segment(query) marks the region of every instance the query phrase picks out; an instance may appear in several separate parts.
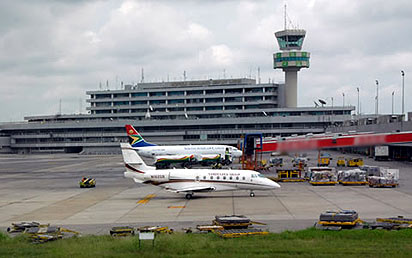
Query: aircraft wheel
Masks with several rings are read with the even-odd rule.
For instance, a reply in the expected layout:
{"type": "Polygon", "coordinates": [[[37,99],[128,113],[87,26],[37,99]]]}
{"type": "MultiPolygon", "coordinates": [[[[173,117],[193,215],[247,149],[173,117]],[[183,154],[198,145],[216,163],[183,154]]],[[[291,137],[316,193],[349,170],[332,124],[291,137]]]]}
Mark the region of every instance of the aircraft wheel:
{"type": "Polygon", "coordinates": [[[193,195],[194,194],[189,193],[185,195],[185,198],[189,200],[190,199],[192,199],[193,195]]]}
{"type": "Polygon", "coordinates": [[[182,164],[182,168],[186,168],[190,169],[192,166],[192,164],[190,162],[186,162],[182,164]]]}
{"type": "Polygon", "coordinates": [[[255,195],[255,193],[254,192],[250,192],[250,197],[254,197],[255,195]]]}

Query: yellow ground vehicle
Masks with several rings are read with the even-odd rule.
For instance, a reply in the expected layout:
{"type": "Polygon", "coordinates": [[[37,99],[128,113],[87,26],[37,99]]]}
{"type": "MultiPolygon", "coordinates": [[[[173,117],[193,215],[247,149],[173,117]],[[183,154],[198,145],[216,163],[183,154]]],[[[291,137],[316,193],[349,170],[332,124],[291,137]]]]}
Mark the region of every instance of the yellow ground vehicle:
{"type": "Polygon", "coordinates": [[[288,182],[302,182],[306,180],[301,176],[302,171],[299,169],[278,169],[277,172],[277,178],[275,178],[275,181],[288,182]]]}
{"type": "Polygon", "coordinates": [[[345,167],[346,162],[345,164],[345,158],[343,157],[338,157],[336,165],[338,167],[345,167]]]}
{"type": "Polygon", "coordinates": [[[94,178],[89,178],[83,177],[81,181],[79,182],[80,188],[91,188],[96,186],[96,182],[94,178]]]}
{"type": "Polygon", "coordinates": [[[348,159],[347,162],[347,166],[350,167],[356,167],[363,166],[364,164],[363,159],[361,158],[350,158],[352,159],[348,159]]]}
{"type": "Polygon", "coordinates": [[[331,157],[328,155],[322,155],[318,157],[318,165],[319,167],[324,166],[329,166],[330,164],[331,157]]]}

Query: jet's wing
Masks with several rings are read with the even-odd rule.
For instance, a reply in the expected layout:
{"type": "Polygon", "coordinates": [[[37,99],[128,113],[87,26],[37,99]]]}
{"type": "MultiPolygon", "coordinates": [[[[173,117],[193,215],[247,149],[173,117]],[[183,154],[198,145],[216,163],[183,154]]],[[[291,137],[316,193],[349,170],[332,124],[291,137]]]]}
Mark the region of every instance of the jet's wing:
{"type": "Polygon", "coordinates": [[[174,189],[165,189],[171,191],[178,193],[183,192],[208,192],[216,190],[214,186],[208,186],[204,185],[202,186],[194,185],[192,186],[187,186],[182,188],[174,189]]]}

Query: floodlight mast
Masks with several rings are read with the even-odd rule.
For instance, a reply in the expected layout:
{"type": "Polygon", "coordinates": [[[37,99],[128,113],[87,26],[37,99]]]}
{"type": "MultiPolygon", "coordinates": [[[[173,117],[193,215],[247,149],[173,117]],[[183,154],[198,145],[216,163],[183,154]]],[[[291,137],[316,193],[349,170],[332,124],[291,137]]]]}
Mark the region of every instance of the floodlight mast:
{"type": "Polygon", "coordinates": [[[402,82],[402,116],[404,113],[404,80],[405,74],[403,70],[401,70],[402,82]]]}

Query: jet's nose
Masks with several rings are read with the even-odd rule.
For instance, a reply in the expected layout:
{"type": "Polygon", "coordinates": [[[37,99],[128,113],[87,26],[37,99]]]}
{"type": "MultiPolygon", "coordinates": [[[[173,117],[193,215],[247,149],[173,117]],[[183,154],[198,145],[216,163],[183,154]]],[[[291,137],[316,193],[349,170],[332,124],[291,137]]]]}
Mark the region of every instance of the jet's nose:
{"type": "Polygon", "coordinates": [[[277,183],[269,179],[266,179],[269,186],[272,188],[277,189],[275,188],[280,188],[280,185],[277,183]]]}
{"type": "Polygon", "coordinates": [[[238,150],[234,152],[233,155],[235,158],[241,157],[242,155],[242,151],[238,150]]]}

